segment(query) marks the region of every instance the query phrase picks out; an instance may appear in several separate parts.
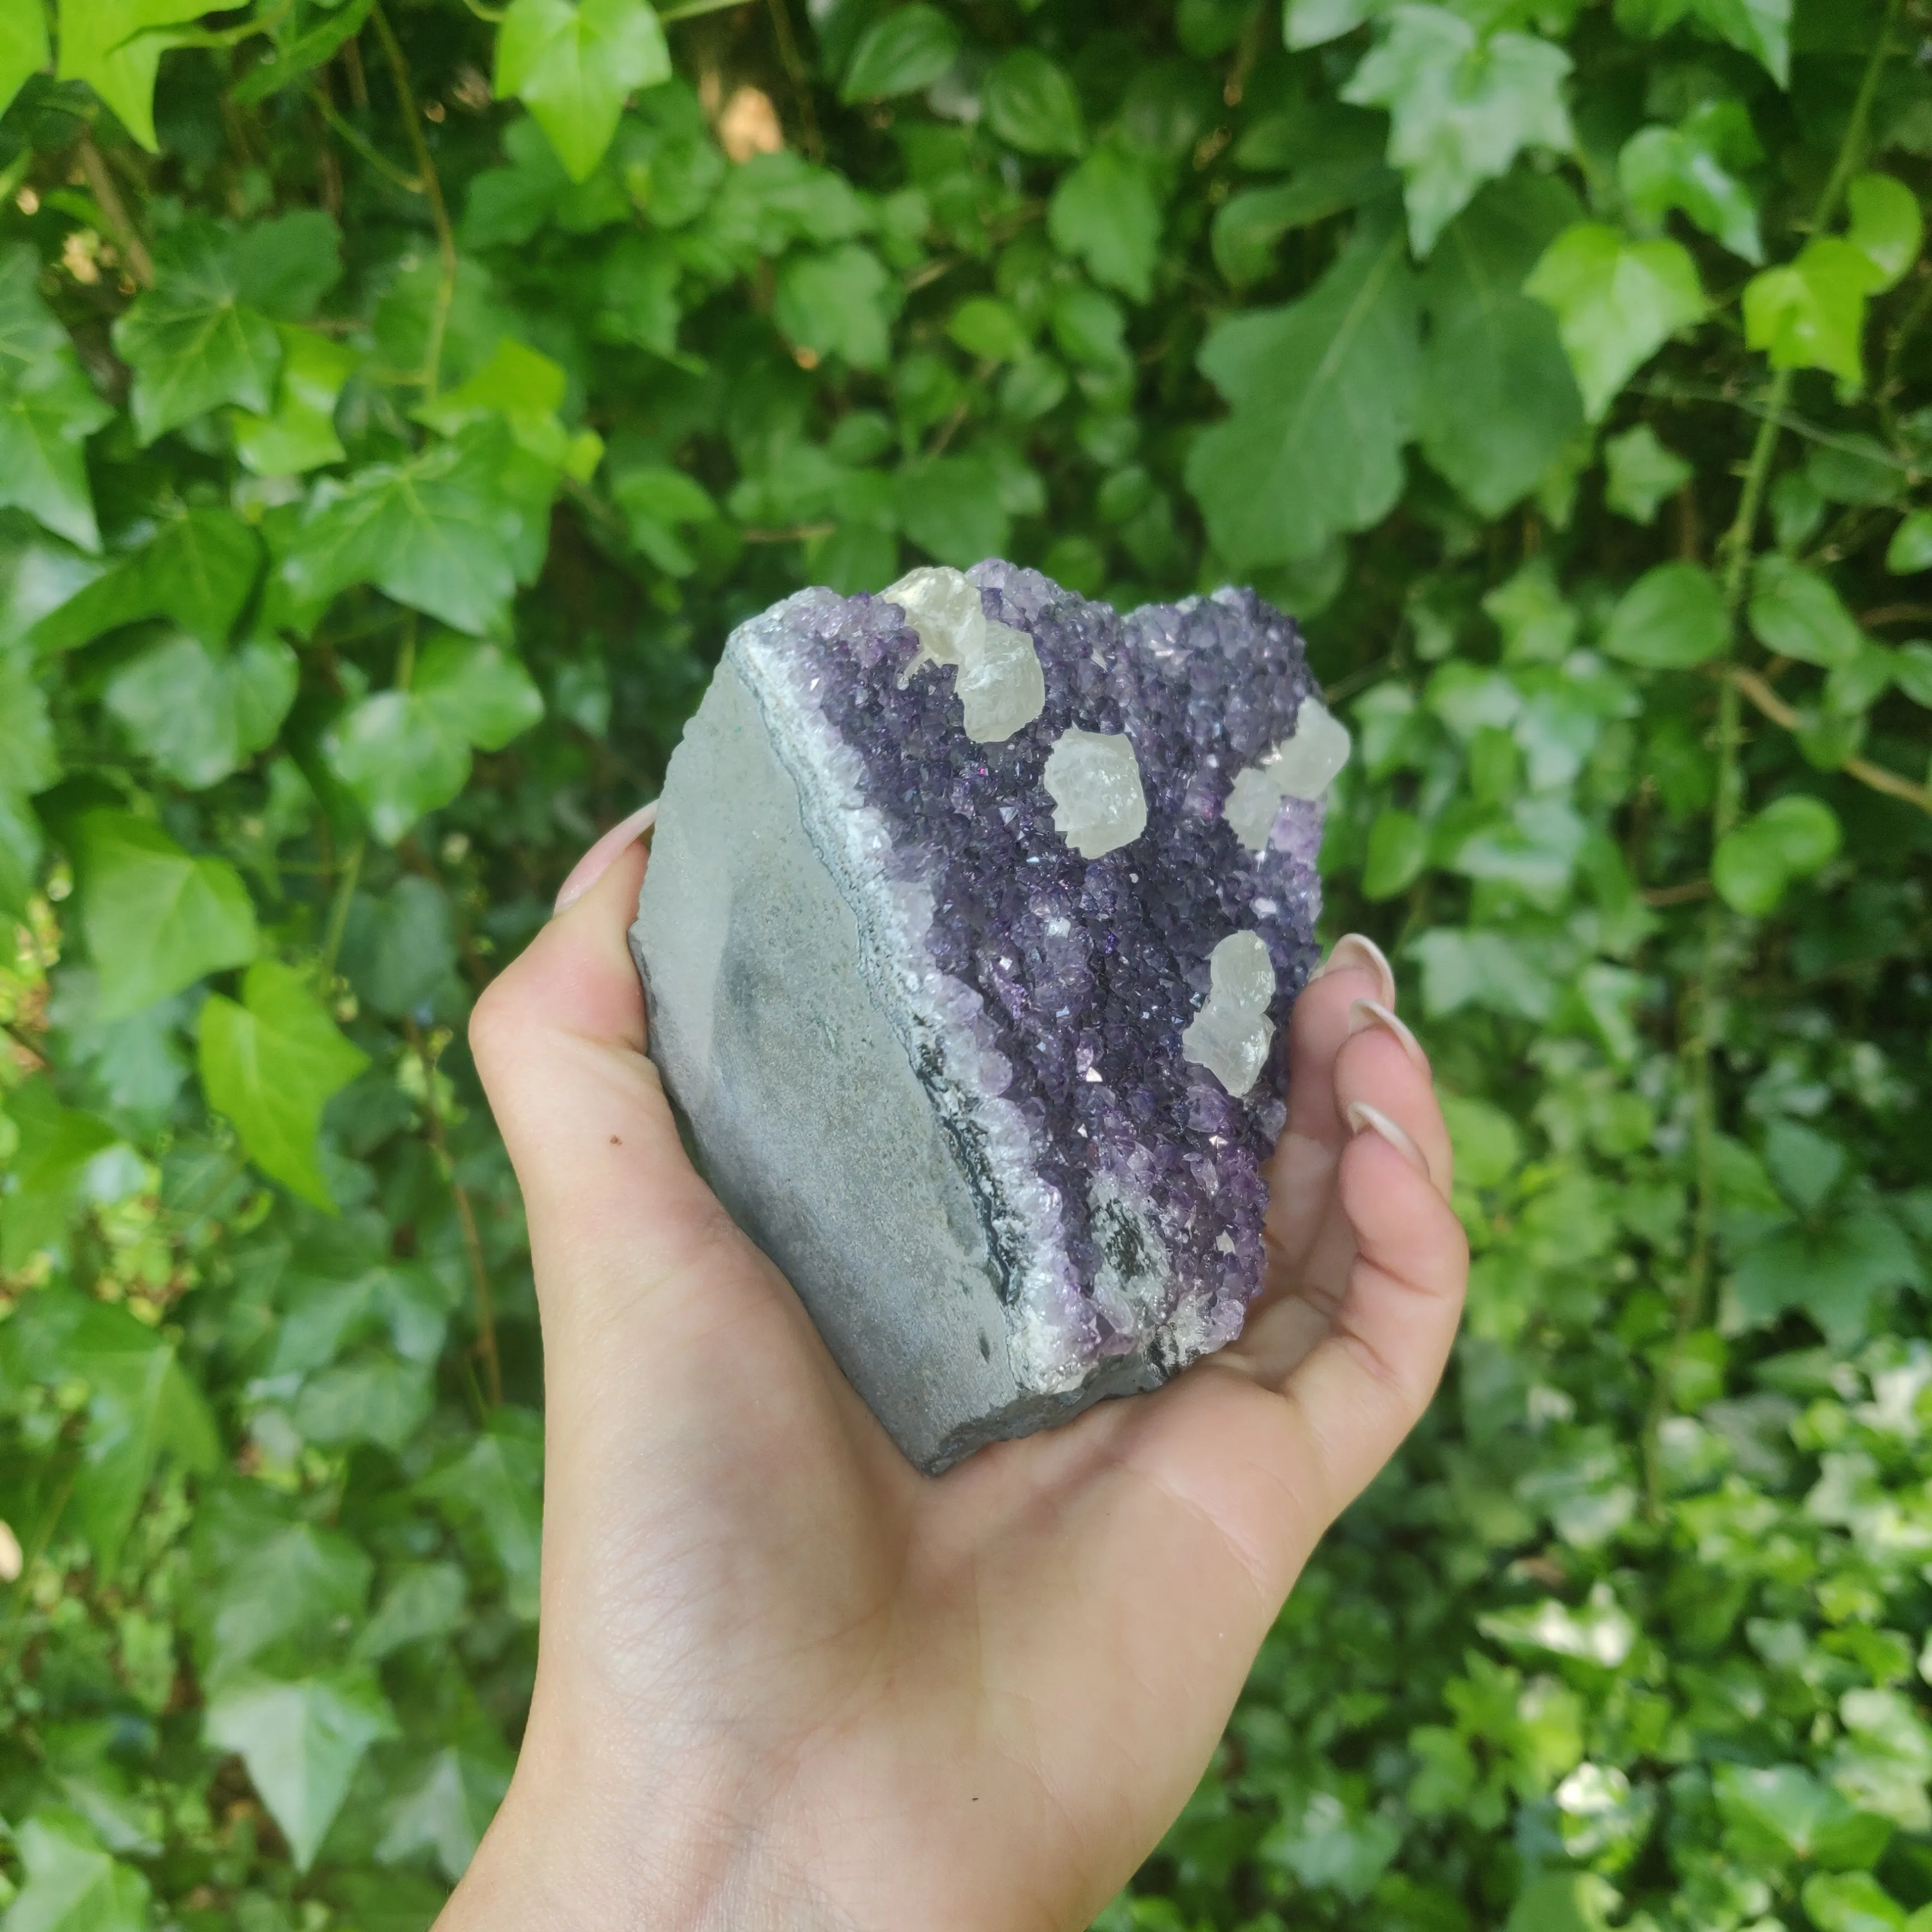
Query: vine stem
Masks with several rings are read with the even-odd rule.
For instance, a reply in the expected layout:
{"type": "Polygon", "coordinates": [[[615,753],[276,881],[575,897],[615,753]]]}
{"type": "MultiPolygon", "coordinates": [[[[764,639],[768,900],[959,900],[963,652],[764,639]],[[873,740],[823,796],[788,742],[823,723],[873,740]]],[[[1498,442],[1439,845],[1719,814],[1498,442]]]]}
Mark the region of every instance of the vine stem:
{"type": "MultiPolygon", "coordinates": [[[[1708,1318],[1716,1206],[1719,1132],[1714,1066],[1728,994],[1727,949],[1732,929],[1726,906],[1714,892],[1705,911],[1699,968],[1691,988],[1690,1022],[1683,1047],[1691,1094],[1694,1189],[1690,1252],[1677,1304],[1672,1338],[1654,1383],[1645,1433],[1646,1488],[1653,1514],[1664,1500],[1658,1437],[1688,1337],[1708,1318]]],[[[1740,620],[1751,574],[1756,535],[1794,379],[1793,370],[1775,370],[1762,406],[1735,517],[1720,542],[1721,587],[1726,621],[1724,648],[1714,668],[1721,675],[1714,736],[1717,770],[1712,815],[1712,854],[1742,815],[1742,702],[1748,674],[1736,664],[1740,620]]],[[[1810,232],[1821,232],[1834,217],[1863,149],[1870,112],[1902,2],[1890,0],[1883,26],[1876,39],[1832,170],[1810,218],[1810,232]]]]}
{"type": "Polygon", "coordinates": [[[380,0],[375,0],[370,13],[396,89],[408,137],[436,234],[441,270],[421,378],[427,399],[437,394],[442,344],[454,298],[458,266],[456,242],[439,176],[422,128],[422,119],[402,51],[380,0]]]}
{"type": "Polygon", "coordinates": [[[358,836],[343,863],[329,913],[317,968],[317,984],[326,997],[333,976],[346,927],[346,920],[366,851],[366,838],[358,836]]]}
{"type": "Polygon", "coordinates": [[[435,1090],[436,1058],[416,1022],[406,1018],[404,1023],[409,1042],[418,1060],[424,1081],[424,1108],[427,1136],[456,1210],[466,1260],[471,1276],[477,1334],[476,1352],[482,1364],[484,1390],[488,1408],[500,1407],[502,1400],[502,1376],[491,1292],[479,1232],[468,1191],[458,1179],[435,1090]]]}
{"type": "Polygon", "coordinates": [[[78,158],[92,194],[131,279],[142,289],[152,288],[155,274],[149,250],[129,214],[106,163],[91,133],[83,132],[77,144],[78,158]]]}

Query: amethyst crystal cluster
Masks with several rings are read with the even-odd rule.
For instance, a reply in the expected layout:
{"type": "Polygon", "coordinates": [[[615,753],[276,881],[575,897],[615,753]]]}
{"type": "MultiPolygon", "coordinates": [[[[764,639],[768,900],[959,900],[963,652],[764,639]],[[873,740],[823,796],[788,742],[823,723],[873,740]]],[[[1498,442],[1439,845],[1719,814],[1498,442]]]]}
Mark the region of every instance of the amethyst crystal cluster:
{"type": "Polygon", "coordinates": [[[968,572],[924,568],[874,596],[806,591],[740,629],[671,767],[633,943],[650,1000],[652,1048],[726,1204],[793,1279],[848,1374],[914,1462],[938,1469],[982,1442],[1060,1420],[1099,1396],[1151,1386],[1236,1335],[1262,1274],[1263,1168],[1282,1121],[1280,1028],[1312,967],[1323,798],[1348,743],[1316,695],[1294,624],[1246,590],[1118,614],[1027,570],[994,561],[968,572]]]}

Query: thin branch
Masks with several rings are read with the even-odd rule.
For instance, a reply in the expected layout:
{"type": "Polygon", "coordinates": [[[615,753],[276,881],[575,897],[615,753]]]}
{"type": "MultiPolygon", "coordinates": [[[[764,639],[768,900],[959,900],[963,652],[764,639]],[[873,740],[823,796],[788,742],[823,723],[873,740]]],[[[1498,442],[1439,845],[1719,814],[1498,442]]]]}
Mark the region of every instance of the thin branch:
{"type": "Polygon", "coordinates": [[[78,156],[94,200],[130,277],[140,288],[152,288],[155,278],[152,255],[129,214],[104,160],[90,132],[82,132],[77,146],[78,156]]]}
{"type": "Polygon", "coordinates": [[[1644,904],[1654,908],[1664,908],[1708,899],[1714,890],[1708,877],[1670,886],[1645,890],[1640,896],[1644,904]]]}
{"type": "MultiPolygon", "coordinates": [[[[1932,816],[1932,789],[1861,758],[1852,758],[1838,770],[1874,790],[1909,803],[1932,816]]],[[[1728,676],[1763,715],[1788,730],[1796,731],[1802,724],[1801,716],[1760,675],[1742,667],[1732,667],[1728,676]]]]}
{"type": "Polygon", "coordinates": [[[1862,626],[1870,626],[1902,622],[1921,622],[1932,621],[1932,605],[1899,604],[1880,607],[1858,614],[1858,621],[1862,626]]]}
{"type": "Polygon", "coordinates": [[[436,1059],[416,1021],[406,1018],[404,1024],[409,1042],[419,1062],[424,1078],[426,1131],[440,1170],[448,1187],[457,1214],[462,1243],[472,1281],[477,1334],[476,1352],[483,1364],[484,1393],[489,1408],[500,1407],[502,1400],[502,1382],[492,1296],[480,1235],[468,1191],[457,1178],[435,1090],[436,1059]]]}
{"type": "Polygon", "coordinates": [[[657,15],[660,23],[668,25],[749,4],[752,0],[686,0],[686,4],[660,10],[657,15]]]}
{"type": "Polygon", "coordinates": [[[380,153],[334,106],[318,87],[310,87],[311,98],[331,129],[344,140],[358,155],[395,185],[411,194],[420,195],[426,193],[422,181],[402,171],[380,153]]]}
{"type": "Polygon", "coordinates": [[[398,98],[403,117],[434,226],[442,270],[421,376],[426,398],[433,399],[437,393],[442,350],[454,297],[458,265],[456,242],[438,175],[422,129],[422,119],[403,53],[380,0],[375,0],[370,10],[398,98]]]}
{"type": "Polygon", "coordinates": [[[815,162],[824,160],[823,142],[811,93],[810,81],[794,33],[787,0],[770,0],[770,9],[781,58],[796,98],[803,146],[808,157],[815,162]]]}
{"type": "Polygon", "coordinates": [[[317,983],[325,993],[333,978],[352,897],[366,851],[366,838],[358,836],[341,868],[331,907],[317,967],[317,983]]]}

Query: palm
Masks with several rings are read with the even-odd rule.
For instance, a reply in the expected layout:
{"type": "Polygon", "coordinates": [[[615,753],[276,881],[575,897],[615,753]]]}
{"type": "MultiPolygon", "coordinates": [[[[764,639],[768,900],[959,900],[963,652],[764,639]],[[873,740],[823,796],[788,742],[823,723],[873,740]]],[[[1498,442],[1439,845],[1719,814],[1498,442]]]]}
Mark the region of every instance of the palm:
{"type": "Polygon", "coordinates": [[[550,1382],[542,1660],[519,1783],[465,1892],[485,1903],[505,1882],[501,1852],[540,1814],[576,1845],[563,1869],[604,1871],[622,1923],[1061,1928],[1081,1926],[1148,1851],[1198,1779],[1264,1632],[1315,1539],[1393,1448],[1434,1384],[1455,1318],[1464,1264],[1459,1228],[1429,1181],[1375,1135],[1351,1144],[1340,1108],[1364,1099],[1404,1121],[1442,1176],[1448,1154],[1425,1072],[1386,1030],[1348,1034],[1349,1002],[1382,991],[1366,970],[1324,977],[1298,1007],[1292,1046],[1293,1112],[1276,1160],[1269,1234],[1276,1272],[1241,1342],[1149,1398],[1102,1405],[1068,1427],[986,1450],[936,1483],[906,1465],[833,1364],[783,1278],[726,1218],[686,1159],[640,1038],[641,1006],[621,938],[643,862],[632,854],[538,942],[478,1009],[478,1057],[526,1192],[550,1382]]]}

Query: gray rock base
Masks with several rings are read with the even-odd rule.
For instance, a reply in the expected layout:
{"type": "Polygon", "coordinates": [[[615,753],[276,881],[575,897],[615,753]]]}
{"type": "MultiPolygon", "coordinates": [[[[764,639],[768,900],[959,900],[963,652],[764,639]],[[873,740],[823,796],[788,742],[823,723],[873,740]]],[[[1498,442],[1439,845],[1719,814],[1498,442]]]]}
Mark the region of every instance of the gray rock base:
{"type": "Polygon", "coordinates": [[[1006,1315],[985,1234],[989,1209],[868,982],[860,925],[814,841],[781,720],[770,719],[730,650],[671,760],[631,945],[646,988],[650,1048],[712,1185],[734,1219],[789,1277],[845,1375],[910,1462],[934,1474],[984,1444],[1063,1422],[1101,1398],[1156,1386],[1161,1372],[1139,1356],[1117,1359],[1084,1386],[1066,1394],[1040,1395],[1020,1387],[1010,1362],[1006,1315]]]}

